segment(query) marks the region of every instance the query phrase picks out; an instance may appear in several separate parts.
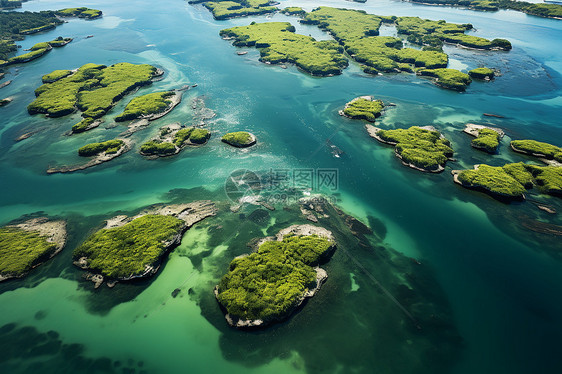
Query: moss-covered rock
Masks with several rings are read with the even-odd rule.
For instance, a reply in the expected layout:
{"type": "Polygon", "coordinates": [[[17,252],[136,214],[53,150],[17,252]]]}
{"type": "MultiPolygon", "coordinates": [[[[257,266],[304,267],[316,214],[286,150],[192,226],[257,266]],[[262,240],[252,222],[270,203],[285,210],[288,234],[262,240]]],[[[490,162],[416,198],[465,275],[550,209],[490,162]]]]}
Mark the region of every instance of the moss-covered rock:
{"type": "Polygon", "coordinates": [[[235,147],[243,148],[251,146],[257,143],[256,137],[252,134],[248,132],[242,131],[235,132],[229,133],[224,135],[221,140],[226,143],[235,147]]]}

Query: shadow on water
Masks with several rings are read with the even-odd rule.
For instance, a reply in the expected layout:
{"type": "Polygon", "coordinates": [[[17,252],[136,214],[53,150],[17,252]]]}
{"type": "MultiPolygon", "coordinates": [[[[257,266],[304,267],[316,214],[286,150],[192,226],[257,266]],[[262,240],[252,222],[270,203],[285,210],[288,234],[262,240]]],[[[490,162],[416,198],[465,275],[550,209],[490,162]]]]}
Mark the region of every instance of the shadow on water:
{"type": "Polygon", "coordinates": [[[55,373],[59,374],[66,373],[101,373],[105,374],[130,373],[144,374],[148,372],[143,369],[144,363],[140,361],[129,360],[126,362],[114,361],[108,357],[93,358],[85,353],[85,347],[81,344],[65,344],[56,331],[40,332],[34,327],[28,326],[20,326],[14,323],[10,323],[0,327],[0,371],[4,373],[55,373]]]}
{"type": "Polygon", "coordinates": [[[241,331],[228,326],[211,290],[223,274],[234,257],[251,251],[247,243],[257,237],[276,234],[279,230],[293,224],[309,223],[301,213],[298,204],[284,206],[278,205],[275,211],[264,212],[262,208],[247,205],[235,214],[223,211],[213,221],[204,223],[210,235],[207,249],[219,244],[228,245],[228,250],[211,255],[212,250],[193,255],[185,253],[210,280],[189,290],[191,297],[200,305],[202,315],[222,333],[219,342],[224,358],[252,368],[263,365],[275,359],[287,360],[298,369],[305,369],[308,373],[335,372],[382,373],[445,372],[460,356],[464,344],[455,326],[448,302],[428,266],[403,255],[384,244],[386,228],[382,222],[374,217],[367,218],[372,229],[328,204],[322,204],[323,213],[317,224],[333,231],[338,243],[338,248],[330,261],[322,266],[329,273],[329,279],[320,292],[287,320],[264,329],[253,331],[241,331]]]}

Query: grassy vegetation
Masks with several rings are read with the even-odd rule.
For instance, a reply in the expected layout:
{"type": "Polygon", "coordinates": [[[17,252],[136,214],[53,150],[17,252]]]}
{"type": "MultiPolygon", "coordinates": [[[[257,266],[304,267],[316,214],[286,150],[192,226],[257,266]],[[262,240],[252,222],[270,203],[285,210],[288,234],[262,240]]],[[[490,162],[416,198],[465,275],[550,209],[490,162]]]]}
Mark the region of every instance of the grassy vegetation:
{"type": "Polygon", "coordinates": [[[550,166],[542,167],[530,165],[526,168],[532,173],[535,183],[538,187],[540,191],[546,193],[554,195],[562,196],[562,167],[558,167],[550,166]]]}
{"type": "Polygon", "coordinates": [[[330,250],[333,244],[327,240],[316,236],[289,236],[280,241],[269,241],[262,244],[256,253],[232,261],[228,272],[219,282],[217,299],[226,309],[230,315],[247,320],[254,320],[258,319],[269,321],[286,318],[296,307],[307,290],[316,286],[316,271],[310,266],[317,264],[320,257],[330,250]]]}
{"type": "Polygon", "coordinates": [[[511,198],[521,198],[526,190],[525,187],[502,167],[494,167],[483,164],[479,166],[477,170],[463,170],[458,175],[458,180],[466,187],[482,189],[494,195],[511,198]]]}
{"type": "Polygon", "coordinates": [[[449,157],[453,156],[453,151],[448,140],[441,137],[440,132],[424,129],[414,126],[407,129],[381,130],[376,134],[383,140],[389,142],[396,143],[396,152],[404,162],[411,164],[419,168],[430,171],[438,170],[439,168],[444,166],[449,157]]]}
{"type": "Polygon", "coordinates": [[[500,9],[509,9],[523,12],[525,13],[542,17],[553,18],[558,18],[562,17],[562,6],[558,4],[531,3],[523,1],[509,0],[409,0],[413,2],[434,4],[435,5],[445,5],[466,7],[477,10],[488,11],[496,11],[500,9]]]}
{"type": "Polygon", "coordinates": [[[86,130],[95,120],[95,119],[88,117],[89,118],[85,118],[78,123],[74,125],[73,124],[72,131],[74,133],[80,133],[86,131],[86,130]]]}
{"type": "Polygon", "coordinates": [[[163,142],[155,140],[151,140],[141,145],[140,152],[144,155],[161,155],[163,156],[175,154],[177,149],[175,145],[169,142],[163,142]]]}
{"type": "Polygon", "coordinates": [[[437,78],[435,83],[439,86],[444,88],[462,92],[466,90],[467,86],[471,83],[471,79],[469,75],[454,69],[444,68],[437,69],[421,69],[417,71],[417,74],[424,76],[428,76],[437,78]]]}
{"type": "Polygon", "coordinates": [[[562,162],[562,148],[551,144],[537,141],[533,140],[515,140],[510,143],[512,147],[522,152],[530,154],[542,155],[548,159],[553,159],[559,162],[562,162]]]}
{"type": "Polygon", "coordinates": [[[532,174],[531,174],[528,169],[530,167],[522,162],[517,163],[512,163],[502,166],[503,170],[523,186],[524,188],[529,189],[533,187],[534,181],[532,174]]]}
{"type": "Polygon", "coordinates": [[[202,144],[206,142],[210,138],[211,134],[208,130],[204,129],[196,128],[191,133],[189,137],[189,140],[193,143],[198,144],[202,144]]]}
{"type": "Polygon", "coordinates": [[[309,74],[322,76],[338,74],[349,64],[343,53],[343,49],[334,41],[317,41],[311,37],[293,33],[295,29],[289,22],[271,22],[269,23],[254,23],[248,26],[242,26],[221,30],[220,35],[235,38],[234,46],[255,46],[260,52],[260,61],[273,64],[284,63],[293,63],[309,74]]]}
{"type": "Polygon", "coordinates": [[[239,1],[230,1],[204,2],[203,5],[212,12],[214,19],[221,20],[232,18],[253,15],[267,14],[275,12],[279,9],[274,6],[268,6],[269,1],[246,1],[243,0],[239,1]]]}
{"type": "Polygon", "coordinates": [[[371,100],[364,98],[357,98],[348,103],[343,111],[345,115],[351,118],[356,119],[364,119],[371,122],[374,122],[376,118],[380,116],[384,108],[384,103],[380,100],[371,100]]]}
{"type": "Polygon", "coordinates": [[[485,128],[483,128],[478,131],[478,136],[472,140],[472,146],[478,149],[482,149],[489,153],[495,153],[499,145],[500,138],[500,134],[495,131],[485,128]]]}
{"type": "Polygon", "coordinates": [[[44,259],[48,258],[57,250],[57,245],[49,242],[37,232],[24,230],[16,227],[4,227],[0,229],[0,275],[5,275],[18,277],[23,275],[44,259]]]}
{"type": "Polygon", "coordinates": [[[306,13],[307,12],[300,7],[287,7],[282,10],[281,9],[281,13],[288,15],[300,16],[304,16],[306,13]]]}
{"type": "Polygon", "coordinates": [[[28,113],[33,114],[46,114],[52,117],[59,117],[73,113],[77,107],[83,112],[83,117],[99,118],[106,114],[119,99],[136,87],[149,84],[156,73],[156,68],[150,65],[135,65],[127,63],[120,63],[107,67],[103,65],[87,64],[79,68],[77,72],[50,83],[45,83],[35,91],[37,98],[28,107],[28,113]]]}
{"type": "Polygon", "coordinates": [[[253,138],[251,134],[243,131],[228,133],[222,137],[222,141],[228,144],[232,145],[236,147],[246,147],[253,144],[253,138]]]}
{"type": "Polygon", "coordinates": [[[151,215],[145,215],[130,222],[122,227],[100,230],[93,234],[80,246],[74,252],[74,258],[86,257],[89,259],[88,264],[89,268],[105,276],[118,279],[141,275],[145,272],[147,267],[156,264],[167,249],[166,243],[172,240],[184,227],[184,221],[171,216],[151,215]]]}
{"type": "Polygon", "coordinates": [[[491,69],[484,67],[480,67],[482,68],[477,68],[469,71],[469,73],[468,73],[471,78],[483,80],[487,79],[491,79],[495,77],[495,72],[491,69]]]}
{"type": "Polygon", "coordinates": [[[147,94],[133,99],[128,103],[123,113],[115,118],[117,122],[136,119],[145,116],[161,113],[167,109],[171,103],[171,101],[167,99],[175,94],[173,91],[166,91],[164,92],[159,92],[147,94]]]}
{"type": "Polygon", "coordinates": [[[92,19],[97,18],[102,16],[102,11],[94,9],[83,7],[76,8],[68,8],[62,9],[57,11],[56,14],[61,17],[75,17],[88,19],[92,19]]]}
{"type": "Polygon", "coordinates": [[[88,157],[98,155],[102,153],[109,154],[114,154],[118,152],[124,145],[124,141],[117,139],[110,140],[103,142],[95,143],[91,143],[85,146],[81,147],[78,151],[79,156],[88,157]]]}

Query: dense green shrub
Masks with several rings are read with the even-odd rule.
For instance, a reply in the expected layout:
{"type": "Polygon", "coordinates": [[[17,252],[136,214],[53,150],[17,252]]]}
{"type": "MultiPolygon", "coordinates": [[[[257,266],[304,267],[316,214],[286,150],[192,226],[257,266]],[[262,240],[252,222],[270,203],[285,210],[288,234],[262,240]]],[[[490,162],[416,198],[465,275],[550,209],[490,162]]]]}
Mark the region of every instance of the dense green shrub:
{"type": "Polygon", "coordinates": [[[67,8],[59,10],[55,13],[59,16],[64,17],[76,17],[89,19],[93,19],[102,16],[102,11],[94,9],[83,7],[79,7],[77,8],[67,8]]]}
{"type": "Polygon", "coordinates": [[[253,144],[254,139],[250,133],[242,131],[234,132],[225,134],[222,138],[222,141],[228,144],[238,147],[245,147],[253,144]]]}
{"type": "Polygon", "coordinates": [[[515,140],[511,142],[511,146],[518,151],[530,154],[542,155],[548,159],[553,159],[559,162],[562,162],[562,148],[551,144],[537,141],[533,140],[515,140]]]}
{"type": "Polygon", "coordinates": [[[28,231],[15,227],[4,227],[0,229],[0,275],[6,275],[18,277],[23,275],[29,271],[34,265],[38,264],[41,260],[49,257],[57,250],[57,244],[48,242],[45,237],[34,231],[28,231]]]}
{"type": "Polygon", "coordinates": [[[192,143],[198,144],[202,144],[204,143],[210,138],[211,134],[208,130],[204,129],[196,128],[191,133],[189,139],[192,143]]]}
{"type": "Polygon", "coordinates": [[[73,73],[69,70],[54,70],[54,71],[48,74],[43,75],[42,79],[43,83],[52,83],[69,75],[73,73]]]}
{"type": "Polygon", "coordinates": [[[562,167],[549,166],[543,167],[536,166],[532,165],[527,165],[527,168],[532,174],[536,184],[542,192],[558,196],[562,196],[562,167]]]}
{"type": "Polygon", "coordinates": [[[139,97],[133,98],[127,105],[123,113],[116,117],[115,120],[117,122],[136,119],[146,116],[163,112],[170,106],[171,102],[168,98],[174,95],[174,91],[167,91],[163,92],[159,92],[147,94],[139,97]]]}
{"type": "Polygon", "coordinates": [[[521,198],[526,188],[501,167],[494,167],[483,164],[480,164],[477,170],[463,170],[458,175],[458,180],[466,187],[483,189],[495,195],[512,198],[521,198]]]}
{"type": "Polygon", "coordinates": [[[163,156],[175,154],[177,149],[174,144],[167,142],[160,142],[152,140],[143,144],[140,149],[141,153],[145,155],[163,155],[163,156]]]}
{"type": "Polygon", "coordinates": [[[343,112],[347,116],[354,119],[364,119],[371,122],[374,122],[376,118],[380,116],[384,108],[384,103],[380,100],[370,100],[363,98],[357,98],[347,104],[343,112]]]}
{"type": "Polygon", "coordinates": [[[151,215],[146,215],[133,220],[122,227],[99,230],[88,238],[82,245],[75,249],[74,258],[88,257],[88,268],[105,276],[119,279],[142,275],[146,271],[147,267],[157,264],[168,248],[165,242],[169,242],[184,229],[184,221],[171,216],[151,215]]]}
{"type": "Polygon", "coordinates": [[[490,153],[495,153],[499,145],[500,135],[496,131],[489,129],[483,128],[478,131],[478,136],[472,140],[472,144],[475,148],[482,149],[490,153]]]}
{"type": "Polygon", "coordinates": [[[415,126],[408,129],[380,130],[377,134],[382,140],[387,142],[396,143],[396,152],[404,162],[426,170],[434,171],[444,166],[448,158],[453,155],[453,151],[448,140],[442,137],[439,132],[425,129],[415,126]]]}
{"type": "Polygon", "coordinates": [[[103,142],[95,143],[91,143],[85,146],[81,147],[78,151],[79,156],[88,157],[97,155],[101,153],[112,154],[117,153],[125,143],[119,139],[113,139],[115,140],[110,140],[103,142]]]}
{"type": "Polygon", "coordinates": [[[217,289],[217,299],[226,309],[229,314],[238,318],[252,320],[260,319],[268,321],[287,317],[299,303],[305,292],[309,289],[316,286],[316,271],[309,265],[315,265],[324,256],[328,254],[333,244],[326,239],[314,236],[289,236],[280,241],[269,241],[262,244],[256,253],[232,261],[228,272],[221,280],[217,289]]]}
{"type": "Polygon", "coordinates": [[[436,84],[441,87],[458,91],[465,91],[467,86],[471,83],[471,79],[469,75],[454,69],[444,68],[438,69],[420,69],[417,73],[422,76],[428,76],[437,78],[436,80],[436,84]]]}
{"type": "Polygon", "coordinates": [[[495,76],[495,72],[491,69],[483,67],[479,68],[477,68],[469,71],[468,75],[472,78],[483,80],[486,79],[491,79],[495,76]]]}

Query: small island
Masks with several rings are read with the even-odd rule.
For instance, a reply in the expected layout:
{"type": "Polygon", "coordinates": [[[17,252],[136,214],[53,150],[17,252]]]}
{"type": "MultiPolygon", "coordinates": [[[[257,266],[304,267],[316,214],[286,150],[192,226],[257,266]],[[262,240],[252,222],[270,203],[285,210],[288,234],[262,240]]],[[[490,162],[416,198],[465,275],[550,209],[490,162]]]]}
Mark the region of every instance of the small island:
{"type": "Polygon", "coordinates": [[[515,140],[510,143],[511,148],[516,152],[521,153],[540,158],[544,162],[551,165],[556,166],[562,166],[562,148],[548,143],[531,140],[515,140]]]}
{"type": "Polygon", "coordinates": [[[395,146],[395,155],[401,160],[404,165],[417,170],[427,172],[438,173],[443,171],[447,160],[451,158],[453,154],[453,150],[450,146],[450,142],[431,126],[427,126],[423,127],[413,126],[407,129],[384,130],[371,125],[365,125],[370,136],[382,143],[395,146]]]}
{"type": "Polygon", "coordinates": [[[211,134],[208,130],[199,128],[191,127],[186,128],[177,123],[173,124],[167,125],[161,128],[157,137],[146,142],[140,147],[140,153],[145,156],[154,157],[164,157],[178,154],[181,150],[187,146],[199,146],[205,144],[209,139],[211,134]]]}
{"type": "Polygon", "coordinates": [[[234,132],[225,134],[222,138],[222,142],[226,143],[232,146],[240,148],[244,148],[249,147],[255,145],[257,141],[256,137],[252,134],[248,132],[242,131],[234,132]]]}
{"type": "Polygon", "coordinates": [[[306,15],[306,11],[301,7],[287,7],[282,10],[281,9],[281,13],[285,14],[285,15],[302,16],[306,15]]]}
{"type": "Polygon", "coordinates": [[[120,122],[130,120],[142,119],[153,120],[160,118],[167,114],[176,106],[181,102],[182,95],[182,91],[166,91],[147,94],[133,99],[128,103],[123,113],[114,118],[116,122],[120,122]]]}
{"type": "Polygon", "coordinates": [[[381,116],[384,106],[383,102],[380,100],[376,100],[371,96],[362,96],[357,98],[356,98],[346,104],[343,110],[339,112],[339,114],[348,118],[353,119],[361,119],[366,120],[370,122],[375,122],[375,119],[381,116]]]}
{"type": "Polygon", "coordinates": [[[57,37],[59,38],[48,42],[44,42],[38,43],[31,47],[27,53],[9,58],[3,65],[9,65],[21,63],[26,63],[34,60],[44,55],[48,52],[55,48],[59,48],[64,46],[70,43],[74,39],[70,38],[57,37]]]}
{"type": "Polygon", "coordinates": [[[2,107],[10,103],[11,101],[12,103],[12,98],[8,97],[9,98],[0,99],[0,107],[2,107]]]}
{"type": "Polygon", "coordinates": [[[192,4],[197,3],[202,3],[205,8],[212,12],[213,16],[216,20],[224,20],[239,17],[260,15],[273,13],[279,10],[276,6],[270,6],[271,0],[247,0],[225,1],[220,1],[192,0],[188,2],[192,4]]]}
{"type": "Polygon", "coordinates": [[[115,281],[123,281],[152,276],[157,272],[166,254],[180,244],[184,232],[196,223],[216,214],[217,210],[214,204],[210,201],[205,200],[186,204],[156,206],[148,209],[133,217],[117,216],[107,221],[105,227],[91,235],[83,244],[76,248],[73,255],[75,265],[94,274],[88,277],[99,287],[105,279],[114,284],[115,281]]]}
{"type": "Polygon", "coordinates": [[[493,79],[495,77],[495,73],[494,70],[484,67],[480,67],[482,68],[477,68],[469,71],[469,76],[474,79],[481,80],[489,81],[493,79]]]}
{"type": "Polygon", "coordinates": [[[475,148],[492,154],[496,153],[501,139],[505,135],[502,129],[485,126],[483,125],[472,124],[468,123],[470,124],[466,124],[465,129],[462,131],[476,138],[471,142],[471,146],[475,148]]]}
{"type": "Polygon", "coordinates": [[[230,263],[228,272],[215,288],[215,296],[226,312],[225,317],[230,326],[241,328],[251,328],[262,327],[286,319],[303,304],[306,299],[315,295],[327,277],[327,272],[317,266],[329,260],[336,247],[334,236],[329,230],[311,225],[294,225],[280,231],[275,238],[266,238],[258,242],[256,253],[236,258],[230,263]]]}
{"type": "Polygon", "coordinates": [[[219,31],[223,38],[233,40],[233,45],[238,47],[255,46],[260,52],[260,61],[269,64],[293,63],[305,72],[315,76],[327,76],[341,74],[342,70],[348,66],[348,61],[343,54],[343,49],[336,41],[317,41],[312,37],[294,33],[296,28],[288,22],[280,22],[258,23],[254,22],[248,26],[239,26],[219,31]]]}
{"type": "Polygon", "coordinates": [[[130,150],[132,145],[131,141],[127,139],[115,139],[96,143],[91,143],[79,148],[78,155],[82,157],[91,157],[90,161],[84,164],[73,166],[51,167],[47,169],[47,174],[62,173],[67,173],[86,169],[112,160],[120,156],[130,150]]]}
{"type": "Polygon", "coordinates": [[[12,278],[21,278],[34,268],[40,265],[60,252],[65,247],[67,235],[65,221],[53,221],[44,217],[31,219],[19,224],[6,226],[0,228],[0,281],[12,278]]]}
{"type": "Polygon", "coordinates": [[[513,163],[502,166],[495,167],[483,164],[474,166],[474,170],[453,170],[454,181],[464,187],[482,191],[487,193],[498,199],[503,201],[520,200],[524,199],[526,190],[536,186],[540,192],[557,196],[562,196],[562,167],[546,166],[538,166],[521,163],[513,163]]]}
{"type": "Polygon", "coordinates": [[[421,76],[425,76],[434,77],[434,81],[435,85],[443,88],[457,91],[461,92],[465,91],[468,86],[472,81],[469,75],[454,69],[444,68],[437,69],[421,69],[417,70],[417,74],[421,76]]]}
{"type": "Polygon", "coordinates": [[[90,20],[94,19],[99,18],[103,15],[102,11],[85,7],[79,7],[77,8],[67,8],[56,11],[56,15],[60,17],[75,17],[82,18],[90,20]]]}
{"type": "Polygon", "coordinates": [[[120,63],[108,66],[89,63],[67,74],[57,70],[43,77],[48,81],[35,90],[36,99],[27,107],[29,114],[45,114],[50,117],[61,117],[72,113],[78,109],[84,118],[101,118],[120,100],[127,94],[139,87],[151,84],[153,80],[162,75],[162,71],[150,65],[136,65],[128,63],[120,63]]]}

